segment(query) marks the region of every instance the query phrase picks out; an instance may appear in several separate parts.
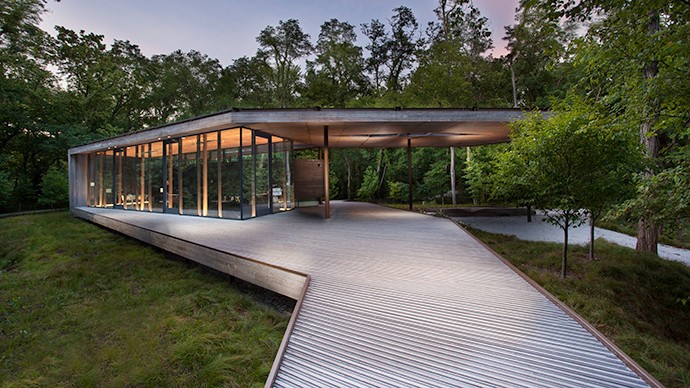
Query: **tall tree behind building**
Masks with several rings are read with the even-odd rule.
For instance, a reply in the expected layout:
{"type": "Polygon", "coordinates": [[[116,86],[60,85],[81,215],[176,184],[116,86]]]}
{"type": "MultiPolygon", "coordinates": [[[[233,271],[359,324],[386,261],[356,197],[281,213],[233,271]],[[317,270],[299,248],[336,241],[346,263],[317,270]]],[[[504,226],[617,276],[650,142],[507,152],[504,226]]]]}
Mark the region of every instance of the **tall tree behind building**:
{"type": "Polygon", "coordinates": [[[571,70],[566,60],[567,50],[567,45],[573,37],[577,24],[572,21],[563,22],[549,17],[554,11],[551,7],[549,2],[543,2],[539,7],[533,0],[521,0],[519,6],[516,10],[515,24],[505,27],[508,53],[506,59],[513,77],[513,84],[516,106],[528,109],[541,108],[548,108],[551,104],[550,98],[556,96],[563,97],[563,92],[567,90],[569,78],[567,72],[571,70]]]}
{"type": "Polygon", "coordinates": [[[272,74],[271,78],[276,105],[281,108],[289,107],[295,100],[298,86],[301,76],[301,70],[295,61],[311,53],[313,49],[309,35],[303,32],[297,20],[290,19],[286,21],[280,21],[278,27],[268,26],[262,31],[256,39],[260,46],[260,52],[264,54],[272,69],[272,74]]]}
{"type": "Polygon", "coordinates": [[[418,105],[440,107],[476,107],[505,106],[509,103],[506,89],[503,85],[508,83],[507,74],[502,67],[500,62],[486,54],[492,48],[491,33],[488,27],[488,21],[469,0],[440,0],[436,9],[437,20],[431,22],[426,30],[428,45],[426,49],[420,53],[420,66],[414,71],[407,93],[418,105]]]}
{"type": "Polygon", "coordinates": [[[307,73],[305,78],[306,84],[303,97],[320,106],[329,107],[344,107],[348,101],[355,99],[367,91],[368,83],[364,71],[364,60],[361,47],[355,44],[357,37],[353,25],[346,22],[341,22],[336,19],[332,19],[321,25],[321,29],[315,49],[316,59],[307,62],[307,73]]]}

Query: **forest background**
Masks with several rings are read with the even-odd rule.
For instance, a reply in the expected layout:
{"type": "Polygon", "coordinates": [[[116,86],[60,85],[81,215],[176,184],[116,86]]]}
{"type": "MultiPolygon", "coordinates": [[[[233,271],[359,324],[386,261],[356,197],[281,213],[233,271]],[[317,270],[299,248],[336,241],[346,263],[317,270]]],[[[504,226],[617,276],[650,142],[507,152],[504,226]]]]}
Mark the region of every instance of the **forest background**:
{"type": "MultiPolygon", "coordinates": [[[[506,55],[496,58],[489,53],[493,43],[487,20],[469,0],[439,0],[435,9],[436,20],[420,27],[412,10],[402,5],[392,10],[389,20],[374,20],[357,26],[335,19],[325,21],[317,38],[303,32],[297,19],[285,20],[262,30],[256,40],[260,47],[254,56],[237,58],[227,67],[197,50],[145,57],[135,42],[116,40],[107,43],[98,32],[73,31],[57,25],[54,36],[38,27],[49,4],[47,0],[5,0],[0,3],[0,213],[67,205],[66,153],[69,148],[95,140],[205,114],[236,108],[368,108],[519,108],[527,111],[550,110],[547,120],[536,114],[514,125],[512,143],[468,149],[420,148],[412,150],[414,198],[425,203],[505,203],[564,211],[566,227],[584,208],[594,219],[607,214],[638,224],[638,249],[655,251],[659,233],[686,224],[690,213],[690,4],[685,0],[632,2],[622,0],[560,1],[521,0],[514,24],[505,27],[506,55]],[[358,33],[365,38],[366,46],[357,46],[358,33]],[[459,176],[451,186],[451,165],[459,176]]],[[[331,158],[331,198],[402,202],[408,197],[406,151],[401,149],[334,149],[331,158]]]]}

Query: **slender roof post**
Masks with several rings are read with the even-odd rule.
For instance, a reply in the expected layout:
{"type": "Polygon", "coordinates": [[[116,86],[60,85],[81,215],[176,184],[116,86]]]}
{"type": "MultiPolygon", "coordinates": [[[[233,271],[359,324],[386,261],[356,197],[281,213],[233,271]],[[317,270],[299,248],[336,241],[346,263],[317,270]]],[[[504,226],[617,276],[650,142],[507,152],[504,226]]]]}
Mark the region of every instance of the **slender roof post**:
{"type": "Polygon", "coordinates": [[[328,133],[329,126],[324,126],[324,144],[323,148],[324,168],[324,182],[325,204],[325,219],[330,219],[330,204],[329,181],[329,156],[328,133]]]}
{"type": "Polygon", "coordinates": [[[217,196],[218,210],[217,214],[218,218],[223,218],[222,209],[223,211],[222,202],[222,173],[223,155],[222,144],[221,131],[218,131],[217,134],[217,167],[217,196]]]}
{"type": "Polygon", "coordinates": [[[162,212],[167,214],[167,209],[170,204],[168,197],[170,194],[168,179],[172,179],[172,173],[170,173],[170,177],[168,177],[168,173],[172,169],[167,167],[171,164],[170,160],[171,156],[168,153],[169,144],[164,141],[162,144],[162,165],[163,163],[161,184],[163,189],[162,193],[163,197],[162,212]]]}
{"type": "Polygon", "coordinates": [[[208,146],[208,136],[209,135],[205,134],[201,136],[203,140],[202,153],[202,215],[207,217],[208,213],[208,204],[209,200],[208,195],[208,163],[209,159],[208,146]]]}
{"type": "Polygon", "coordinates": [[[183,157],[182,138],[180,138],[177,143],[178,148],[177,157],[177,164],[178,172],[177,170],[178,184],[178,214],[184,214],[183,208],[184,204],[183,199],[183,183],[182,176],[183,178],[182,159],[183,157]]]}
{"type": "Polygon", "coordinates": [[[451,157],[450,163],[451,185],[452,206],[456,206],[456,182],[455,159],[455,147],[451,145],[450,150],[450,159],[451,157]]]}
{"type": "Polygon", "coordinates": [[[413,210],[413,185],[412,168],[411,145],[411,139],[408,133],[407,142],[407,156],[408,178],[408,210],[413,210]]]}

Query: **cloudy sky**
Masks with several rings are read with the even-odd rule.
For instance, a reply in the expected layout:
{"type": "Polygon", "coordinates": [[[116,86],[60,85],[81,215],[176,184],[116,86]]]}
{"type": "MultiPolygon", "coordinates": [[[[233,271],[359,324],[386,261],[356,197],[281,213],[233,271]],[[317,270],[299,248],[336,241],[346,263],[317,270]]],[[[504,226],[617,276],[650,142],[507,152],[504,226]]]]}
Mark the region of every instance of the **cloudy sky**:
{"type": "MultiPolygon", "coordinates": [[[[258,46],[255,39],[267,25],[277,25],[279,20],[298,19],[302,28],[314,41],[318,35],[320,25],[325,21],[334,18],[351,23],[357,27],[375,18],[384,22],[391,17],[393,8],[404,5],[412,9],[422,29],[434,18],[433,10],[437,4],[436,0],[259,0],[250,1],[224,0],[62,0],[48,3],[49,12],[44,15],[42,26],[44,30],[54,33],[54,25],[60,25],[77,31],[83,30],[104,35],[107,43],[111,43],[113,39],[128,40],[139,46],[145,55],[166,54],[178,49],[185,51],[197,50],[219,60],[225,67],[241,56],[253,56],[258,46]]],[[[505,25],[512,24],[518,0],[474,0],[474,3],[489,20],[494,40],[494,55],[499,56],[505,53],[503,38],[505,25]]],[[[360,32],[359,42],[363,47],[366,43],[360,32]]]]}

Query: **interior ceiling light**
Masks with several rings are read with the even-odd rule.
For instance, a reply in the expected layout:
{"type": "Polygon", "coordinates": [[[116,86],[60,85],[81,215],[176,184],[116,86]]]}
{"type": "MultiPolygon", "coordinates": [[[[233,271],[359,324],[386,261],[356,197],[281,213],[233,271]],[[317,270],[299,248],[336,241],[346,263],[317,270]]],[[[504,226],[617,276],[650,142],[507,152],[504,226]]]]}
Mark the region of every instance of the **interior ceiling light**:
{"type": "Polygon", "coordinates": [[[461,133],[429,133],[417,134],[414,133],[412,134],[352,134],[334,135],[330,137],[351,138],[361,137],[370,138],[397,138],[395,137],[405,138],[438,137],[470,136],[473,134],[461,133]]]}

